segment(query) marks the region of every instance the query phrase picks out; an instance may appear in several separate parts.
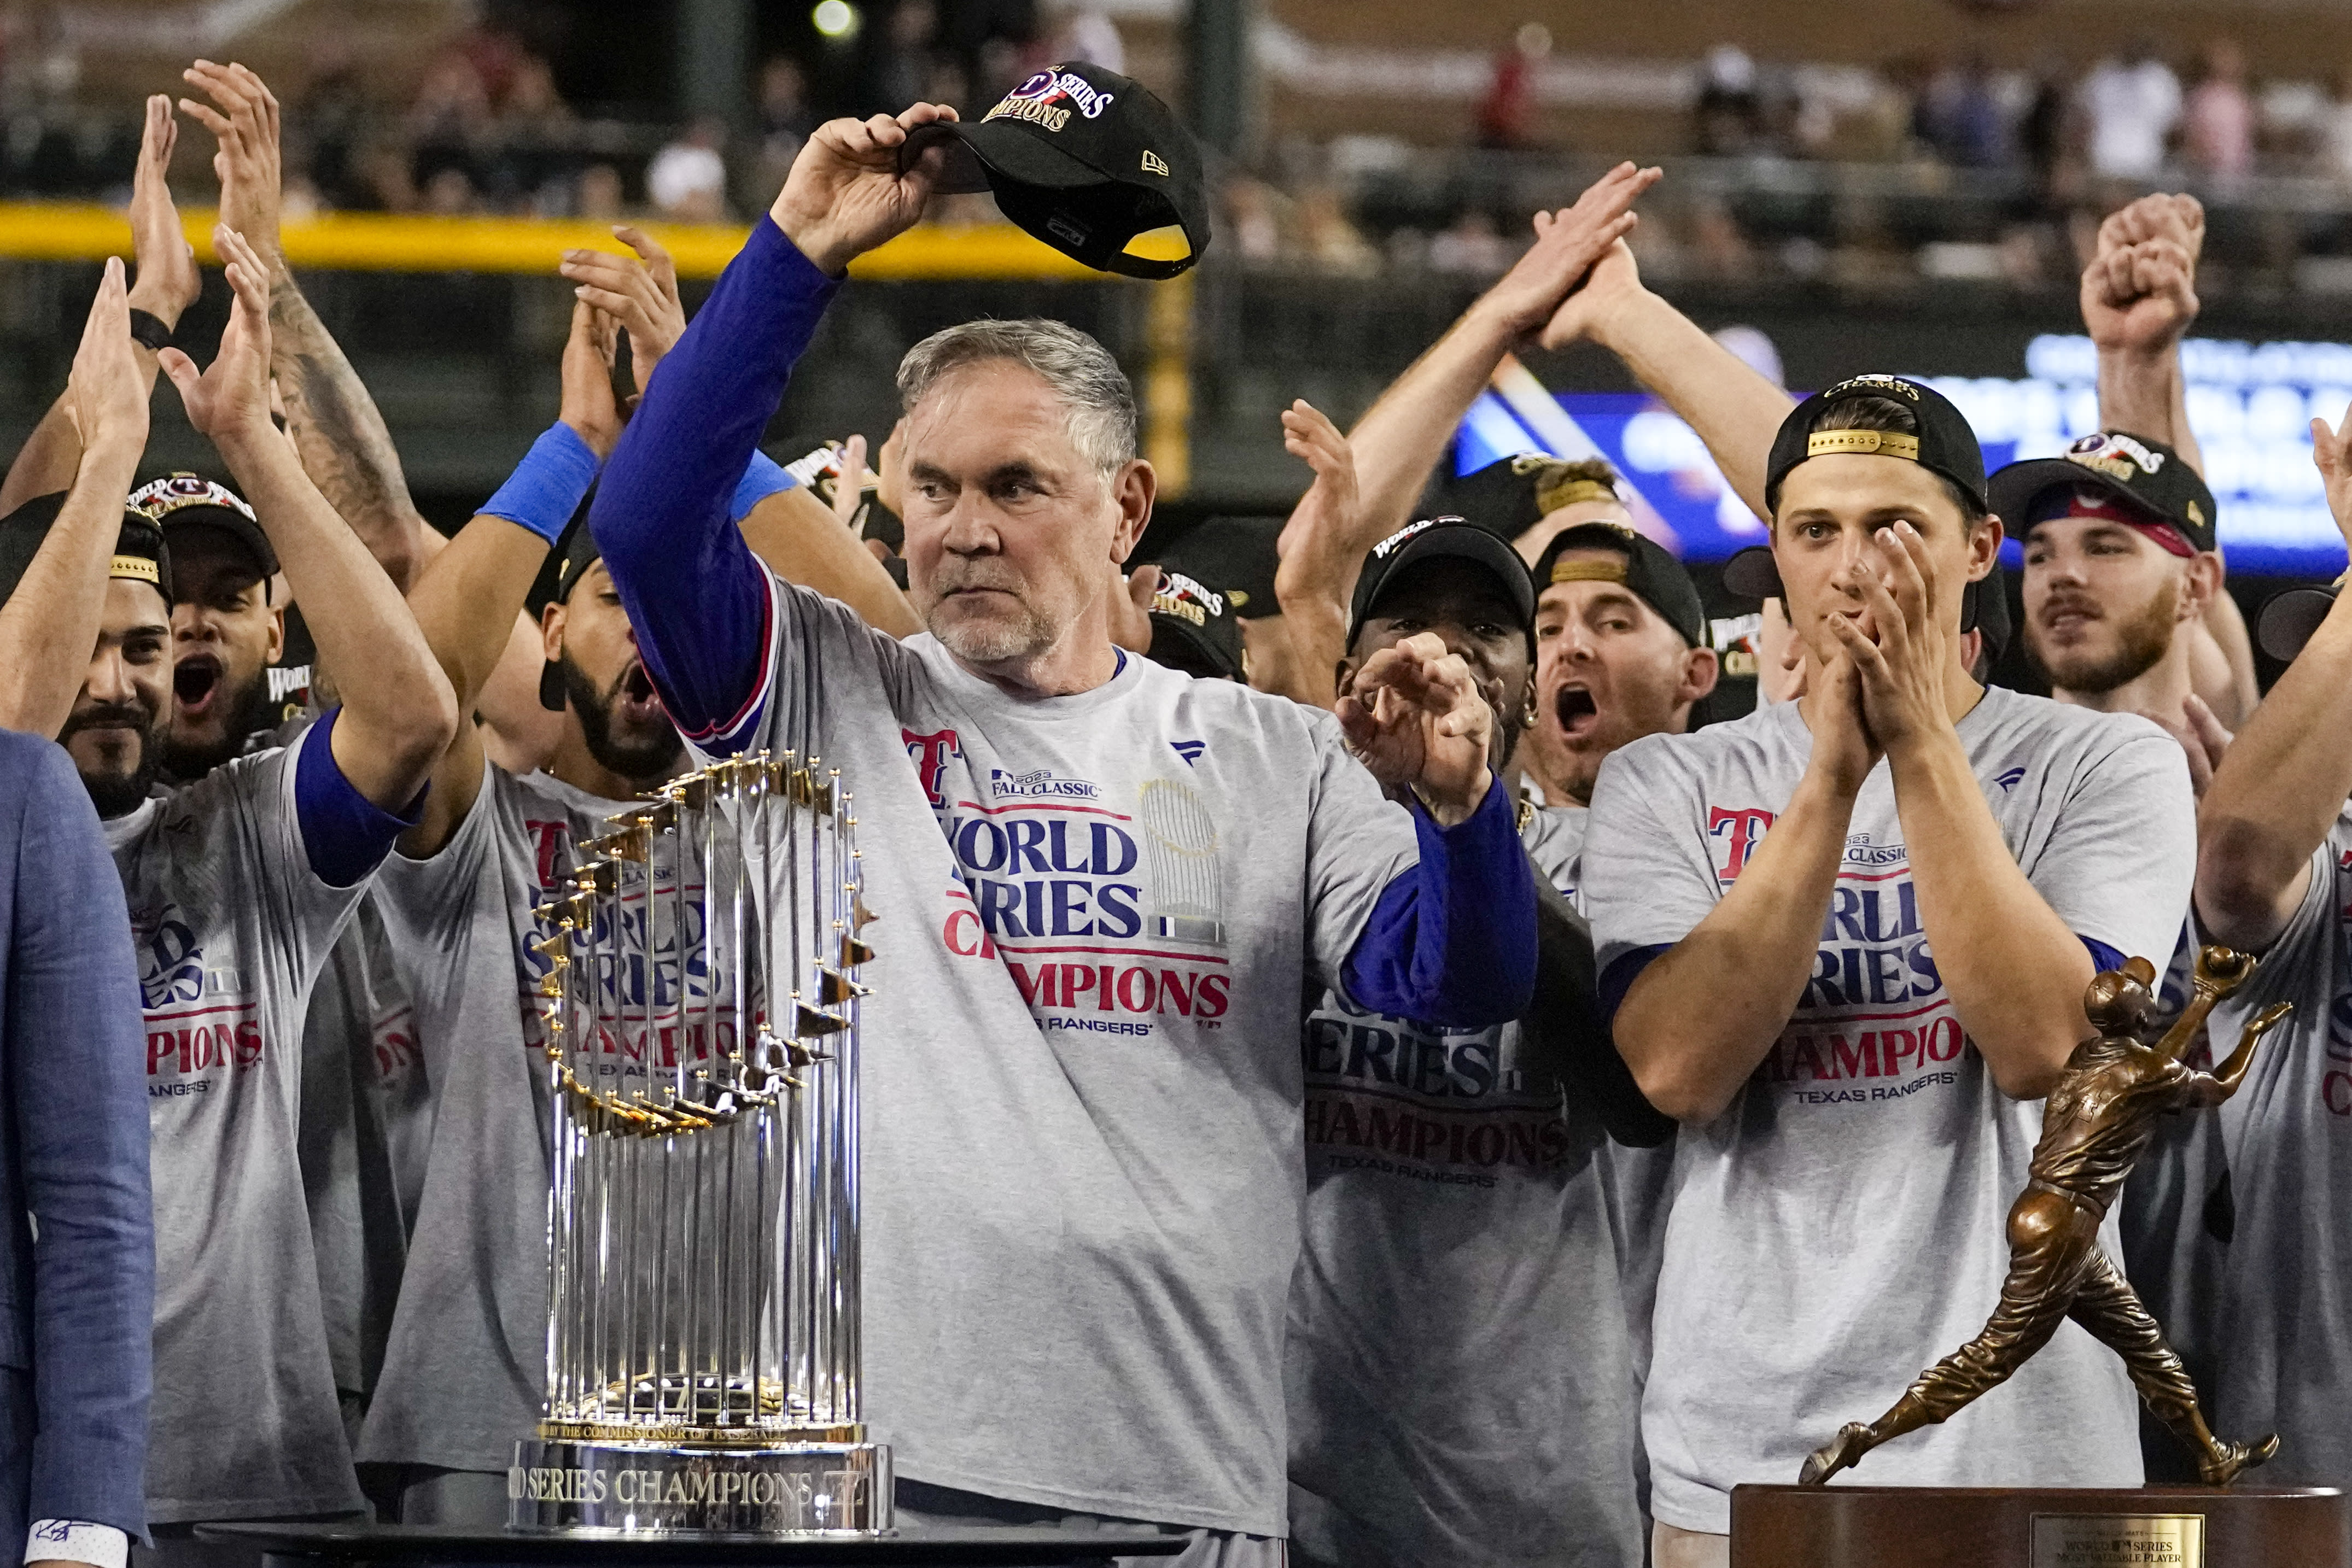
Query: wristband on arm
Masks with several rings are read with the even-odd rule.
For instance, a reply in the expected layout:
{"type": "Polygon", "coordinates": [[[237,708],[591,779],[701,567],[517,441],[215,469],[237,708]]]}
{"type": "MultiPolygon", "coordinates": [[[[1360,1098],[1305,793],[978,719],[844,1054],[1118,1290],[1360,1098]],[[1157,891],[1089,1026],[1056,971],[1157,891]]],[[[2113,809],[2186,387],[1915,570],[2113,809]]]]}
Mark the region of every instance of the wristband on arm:
{"type": "Polygon", "coordinates": [[[515,470],[480,510],[483,514],[499,517],[534,532],[552,547],[596,478],[602,463],[576,431],[560,421],[541,435],[515,470]]]}
{"type": "Polygon", "coordinates": [[[762,500],[776,493],[795,487],[798,482],[793,475],[761,451],[755,448],[730,500],[729,514],[730,522],[739,523],[762,500]]]}

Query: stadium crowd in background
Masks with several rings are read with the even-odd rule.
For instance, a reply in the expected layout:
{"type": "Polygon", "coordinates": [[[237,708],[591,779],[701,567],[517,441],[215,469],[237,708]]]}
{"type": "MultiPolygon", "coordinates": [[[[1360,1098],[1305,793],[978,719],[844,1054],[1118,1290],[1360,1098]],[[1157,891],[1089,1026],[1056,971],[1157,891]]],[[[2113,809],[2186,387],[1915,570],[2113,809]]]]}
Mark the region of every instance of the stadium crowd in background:
{"type": "MultiPolygon", "coordinates": [[[[1729,1489],[1795,1476],[1809,1449],[1979,1323],[2011,1263],[2001,1225],[2044,1094],[2089,1033],[2084,987],[2133,956],[2171,966],[2169,1005],[2203,936],[2266,955],[2211,1035],[2294,1001],[2231,1108],[2162,1142],[2111,1213],[2085,1199],[2065,1219],[2096,1264],[2076,1315],[2137,1333],[2128,1365],[2066,1330],[2000,1396],[1866,1463],[1867,1480],[2126,1486],[2164,1470],[2344,1484],[2352,1252],[2313,1197],[2342,1186],[2352,1082],[2333,1063],[2352,841],[2352,612],[2331,590],[2284,595],[2260,622],[2288,674],[2262,693],[2187,414],[2179,345],[2197,316],[2205,208],[2177,193],[2117,203],[2081,236],[2084,326],[2099,356],[2099,434],[1988,476],[1974,431],[1933,388],[1866,370],[1801,402],[1650,287],[1637,244],[1673,176],[1624,162],[1526,226],[1456,236],[1495,281],[1348,432],[1302,400],[1280,422],[1312,481],[1286,519],[1206,526],[1134,559],[1158,494],[1127,374],[1086,332],[1043,319],[949,324],[899,362],[898,429],[778,462],[760,444],[851,262],[923,216],[947,162],[939,127],[1027,68],[1018,47],[953,58],[915,5],[896,12],[877,71],[904,112],[814,124],[794,70],[765,73],[756,205],[708,128],[656,152],[646,177],[679,215],[753,217],[746,245],[690,321],[666,251],[636,228],[560,261],[575,295],[547,431],[454,538],[420,517],[370,389],[308,306],[281,244],[301,143],[320,192],[334,94],[285,108],[252,70],[200,61],[147,106],[131,196],[134,259],[107,264],[65,387],[0,484],[0,725],[59,742],[111,852],[140,986],[110,999],[145,1061],[154,1234],[153,1405],[144,1508],[0,1469],[41,1558],[219,1563],[203,1521],[353,1517],[496,1528],[512,1448],[543,1398],[548,1081],[536,1073],[539,905],[611,813],[702,761],[811,735],[859,781],[868,878],[894,966],[865,1019],[889,1048],[868,1071],[866,1376],[908,1521],[1049,1523],[1108,1516],[1186,1534],[1182,1564],[1726,1563],[1729,1489]],[[1044,893],[1045,841],[958,826],[965,797],[1051,775],[1118,799],[1180,787],[1210,823],[1219,914],[1156,938],[1214,949],[1198,1017],[1143,1007],[1117,1039],[1055,1027],[1077,1003],[937,934],[943,897],[995,939],[1139,936],[1129,889],[1065,877],[1044,893]],[[1528,453],[1453,475],[1451,438],[1507,353],[1584,341],[1608,353],[1691,426],[1769,537],[1725,580],[1758,603],[1755,712],[1704,723],[1724,666],[1696,585],[1604,463],[1528,453]],[[182,114],[213,141],[230,313],[216,346],[178,340],[201,282],[168,183],[182,114]],[[159,373],[217,456],[211,473],[142,476],[159,373]],[[2014,636],[2053,696],[1983,684],[2014,636]],[[2011,624],[2001,539],[2023,542],[2022,624],[2011,624]],[[979,1147],[997,1165],[942,1184],[938,1151],[979,1147]]],[[[439,57],[410,110],[404,180],[446,211],[540,191],[565,110],[545,62],[485,34],[439,57]]],[[[2219,48],[2188,94],[2142,55],[2101,67],[2051,122],[2087,117],[2085,156],[2160,172],[2174,124],[2216,178],[2245,171],[2243,68],[2219,48]]],[[[1977,69],[1925,73],[1905,130],[1958,162],[1999,162],[2031,140],[1977,69]]],[[[1731,156],[1802,126],[1752,62],[1718,53],[1700,102],[1701,135],[1731,156]]],[[[2352,409],[2313,434],[2332,514],[2352,543],[2352,409]]],[[[125,1404],[60,1386],[40,1427],[120,1434],[125,1404]]],[[[1889,1413],[1882,1438],[1944,1419],[1933,1373],[1889,1413]]]]}

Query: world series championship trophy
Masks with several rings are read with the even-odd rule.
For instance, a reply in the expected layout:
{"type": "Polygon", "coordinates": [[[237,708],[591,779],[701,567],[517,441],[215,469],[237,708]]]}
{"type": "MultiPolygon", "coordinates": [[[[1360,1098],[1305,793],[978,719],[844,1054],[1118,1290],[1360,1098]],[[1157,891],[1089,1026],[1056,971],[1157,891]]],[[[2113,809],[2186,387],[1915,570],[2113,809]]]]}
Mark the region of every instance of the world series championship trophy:
{"type": "Polygon", "coordinates": [[[889,1449],[868,1441],[860,1416],[858,1119],[859,968],[870,958],[851,804],[837,772],[788,752],[719,762],[678,779],[586,844],[567,894],[541,909],[542,1004],[553,1124],[546,1407],[536,1435],[519,1439],[509,1481],[510,1530],[870,1536],[889,1528],[892,1488],[889,1449]]]}

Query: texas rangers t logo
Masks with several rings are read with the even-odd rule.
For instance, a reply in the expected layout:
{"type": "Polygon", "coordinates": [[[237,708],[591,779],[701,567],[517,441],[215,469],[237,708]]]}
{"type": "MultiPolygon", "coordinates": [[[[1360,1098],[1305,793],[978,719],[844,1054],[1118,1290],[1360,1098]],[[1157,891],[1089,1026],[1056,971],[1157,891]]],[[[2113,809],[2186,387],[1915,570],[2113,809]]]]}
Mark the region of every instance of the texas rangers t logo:
{"type": "Polygon", "coordinates": [[[1717,867],[1719,876],[1726,882],[1734,881],[1776,815],[1759,809],[1736,809],[1710,808],[1708,831],[1710,838],[1727,845],[1727,854],[1717,867]]]}
{"type": "Polygon", "coordinates": [[[917,768],[919,779],[930,804],[936,809],[945,809],[944,775],[949,758],[962,757],[958,733],[953,727],[925,735],[902,727],[902,739],[917,768]]]}

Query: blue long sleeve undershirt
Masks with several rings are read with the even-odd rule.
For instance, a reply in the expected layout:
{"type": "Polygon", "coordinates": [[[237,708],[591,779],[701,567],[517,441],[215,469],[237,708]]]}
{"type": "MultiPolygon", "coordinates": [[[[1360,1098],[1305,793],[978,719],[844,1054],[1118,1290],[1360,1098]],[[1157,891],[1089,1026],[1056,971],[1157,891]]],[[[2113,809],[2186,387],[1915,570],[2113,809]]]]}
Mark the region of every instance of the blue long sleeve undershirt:
{"type": "Polygon", "coordinates": [[[1342,988],[1358,1004],[1387,1015],[1428,1024],[1462,1028],[1487,1028],[1519,1019],[1533,1001],[1537,965],[1536,893],[1528,858],[1517,834],[1511,793],[1497,778],[1472,817],[1453,829],[1442,829],[1417,805],[1412,810],[1421,856],[1418,866],[1387,884],[1342,968],[1342,988]]]}
{"type": "Polygon", "coordinates": [[[737,749],[755,725],[768,653],[767,575],[730,518],[730,501],[797,362],[839,285],[809,262],[764,215],[664,362],[607,463],[588,517],[590,528],[635,633],[646,668],[670,716],[687,738],[712,753],[737,749]]]}

